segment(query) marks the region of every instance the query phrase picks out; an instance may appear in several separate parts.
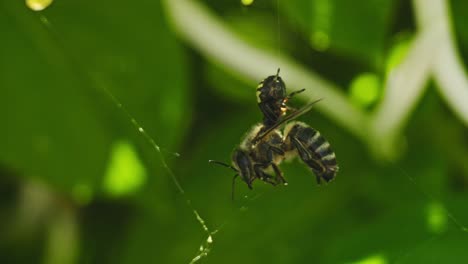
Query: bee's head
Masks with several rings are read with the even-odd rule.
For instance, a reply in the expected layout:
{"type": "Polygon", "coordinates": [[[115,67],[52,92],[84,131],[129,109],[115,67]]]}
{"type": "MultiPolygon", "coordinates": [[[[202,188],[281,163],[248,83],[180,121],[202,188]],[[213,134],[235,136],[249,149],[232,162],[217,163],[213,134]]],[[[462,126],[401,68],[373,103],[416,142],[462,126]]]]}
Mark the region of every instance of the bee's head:
{"type": "Polygon", "coordinates": [[[240,175],[242,180],[247,184],[250,189],[252,189],[252,182],[255,177],[253,173],[253,169],[252,162],[248,154],[243,150],[238,148],[234,152],[232,158],[233,163],[234,167],[238,170],[239,175],[240,175]]]}
{"type": "Polygon", "coordinates": [[[275,76],[268,76],[265,83],[268,90],[268,93],[271,98],[278,99],[282,99],[286,97],[286,87],[284,82],[281,77],[275,75],[275,76]]]}
{"type": "Polygon", "coordinates": [[[259,91],[259,102],[264,102],[273,100],[275,101],[284,99],[287,95],[286,94],[286,87],[284,82],[280,76],[279,75],[279,69],[278,69],[277,73],[278,74],[269,76],[262,81],[259,86],[257,90],[259,91]]]}

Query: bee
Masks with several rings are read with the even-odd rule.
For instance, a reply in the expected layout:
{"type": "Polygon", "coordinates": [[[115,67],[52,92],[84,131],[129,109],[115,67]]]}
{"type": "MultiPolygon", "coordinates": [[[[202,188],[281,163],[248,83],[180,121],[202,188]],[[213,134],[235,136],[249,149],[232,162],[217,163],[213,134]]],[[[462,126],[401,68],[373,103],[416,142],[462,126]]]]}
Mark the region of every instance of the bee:
{"type": "Polygon", "coordinates": [[[232,183],[232,199],[234,199],[234,191],[235,181],[238,176],[246,183],[249,189],[252,189],[252,184],[254,180],[259,179],[275,186],[281,183],[288,184],[284,178],[282,173],[278,166],[283,161],[287,150],[290,155],[294,155],[295,145],[289,144],[285,144],[285,140],[279,128],[286,123],[308,112],[320,99],[305,106],[299,110],[297,110],[268,128],[265,124],[260,123],[255,125],[246,135],[239,146],[235,149],[231,157],[232,165],[227,164],[223,162],[214,160],[209,160],[209,162],[224,166],[232,169],[235,173],[232,183]],[[268,173],[269,168],[275,173],[275,177],[268,173]]]}
{"type": "Polygon", "coordinates": [[[270,127],[279,122],[280,118],[284,116],[288,110],[295,110],[285,104],[295,95],[306,90],[302,89],[291,93],[292,94],[287,95],[286,90],[286,86],[283,80],[279,75],[280,71],[280,68],[278,68],[276,75],[272,75],[268,77],[261,81],[257,87],[257,99],[258,105],[263,115],[263,123],[266,128],[270,127]]]}
{"type": "Polygon", "coordinates": [[[291,121],[310,110],[312,105],[322,100],[323,99],[319,99],[294,112],[285,118],[260,133],[253,139],[253,143],[260,141],[270,133],[278,130],[282,125],[287,124],[283,131],[283,138],[282,151],[283,149],[285,159],[291,159],[297,156],[308,166],[310,167],[316,176],[317,183],[320,184],[322,179],[328,183],[335,178],[339,168],[336,160],[336,156],[329,143],[319,132],[303,122],[291,121]]]}

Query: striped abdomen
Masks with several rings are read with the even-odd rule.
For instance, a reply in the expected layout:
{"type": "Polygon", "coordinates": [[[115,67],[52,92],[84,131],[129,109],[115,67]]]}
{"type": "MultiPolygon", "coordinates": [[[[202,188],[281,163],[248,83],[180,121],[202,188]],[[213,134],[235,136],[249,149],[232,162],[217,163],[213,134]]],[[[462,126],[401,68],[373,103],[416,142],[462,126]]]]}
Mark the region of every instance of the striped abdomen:
{"type": "Polygon", "coordinates": [[[300,122],[294,122],[289,124],[285,129],[285,149],[291,151],[296,151],[299,156],[313,171],[316,175],[318,184],[322,178],[327,182],[328,182],[335,178],[338,169],[335,154],[331,148],[329,142],[316,130],[304,123],[300,122]]]}

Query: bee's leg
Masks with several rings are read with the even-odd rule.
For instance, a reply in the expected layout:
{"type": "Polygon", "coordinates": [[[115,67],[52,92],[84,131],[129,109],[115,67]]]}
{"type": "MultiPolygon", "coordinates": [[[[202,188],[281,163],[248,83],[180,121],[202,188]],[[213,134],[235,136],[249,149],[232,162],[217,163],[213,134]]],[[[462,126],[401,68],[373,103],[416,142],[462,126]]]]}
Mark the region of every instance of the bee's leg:
{"type": "Polygon", "coordinates": [[[253,189],[252,184],[253,183],[255,179],[259,178],[255,170],[255,164],[252,169],[252,166],[249,167],[247,176],[244,181],[247,183],[249,189],[251,190],[253,189]]]}
{"type": "Polygon", "coordinates": [[[311,159],[312,157],[312,156],[305,146],[295,137],[294,136],[290,136],[290,140],[292,144],[297,150],[300,157],[304,162],[311,159]]]}
{"type": "Polygon", "coordinates": [[[271,145],[269,146],[271,151],[272,151],[279,155],[283,156],[285,153],[282,149],[271,145]]]}
{"type": "Polygon", "coordinates": [[[268,145],[267,158],[267,163],[263,164],[264,168],[266,168],[271,164],[273,163],[274,159],[274,153],[278,154],[279,155],[284,156],[285,154],[285,152],[281,149],[272,145],[268,145]]]}
{"type": "Polygon", "coordinates": [[[316,172],[315,171],[316,177],[316,181],[318,185],[321,185],[321,177],[317,175],[320,175],[316,172]]]}
{"type": "Polygon", "coordinates": [[[252,184],[254,180],[258,178],[257,176],[254,176],[249,179],[247,184],[249,189],[251,190],[253,189],[252,184]]]}
{"type": "Polygon", "coordinates": [[[268,164],[264,164],[264,168],[268,168],[268,166],[272,165],[274,172],[275,170],[275,180],[276,184],[280,183],[280,182],[284,184],[286,181],[282,175],[282,174],[277,165],[273,163],[273,152],[279,155],[284,156],[285,152],[281,149],[277,147],[270,145],[269,144],[268,158],[269,162],[268,164]]]}
{"type": "Polygon", "coordinates": [[[274,177],[264,172],[264,169],[268,167],[269,165],[268,163],[265,167],[265,164],[255,164],[254,167],[255,172],[258,178],[265,182],[269,183],[275,186],[278,184],[277,182],[273,180],[274,178],[274,177]]]}
{"type": "Polygon", "coordinates": [[[287,110],[291,112],[294,112],[298,110],[298,109],[293,107],[287,106],[287,110]]]}
{"type": "Polygon", "coordinates": [[[263,178],[262,180],[268,183],[269,183],[274,186],[278,185],[279,184],[275,181],[274,181],[272,176],[271,175],[267,175],[270,177],[266,178],[263,178]]]}
{"type": "Polygon", "coordinates": [[[303,88],[303,89],[295,91],[289,94],[287,97],[289,99],[296,95],[305,91],[305,88],[303,88]]]}
{"type": "Polygon", "coordinates": [[[290,111],[292,112],[298,110],[285,104],[294,96],[305,91],[305,89],[301,89],[293,92],[288,95],[283,99],[282,106],[286,108],[286,110],[290,111]]]}
{"type": "Polygon", "coordinates": [[[274,123],[278,118],[278,117],[274,110],[270,107],[271,103],[271,101],[268,101],[264,102],[258,103],[258,105],[261,111],[264,115],[264,122],[268,122],[267,121],[274,123]]]}
{"type": "Polygon", "coordinates": [[[281,171],[276,164],[272,163],[271,165],[273,169],[275,172],[276,176],[275,180],[277,183],[280,182],[284,184],[285,186],[287,183],[287,181],[285,180],[281,171]]]}
{"type": "Polygon", "coordinates": [[[317,183],[321,185],[321,176],[325,169],[321,164],[319,164],[313,154],[310,153],[296,137],[292,136],[290,136],[290,137],[292,144],[297,150],[300,157],[303,161],[305,163],[310,167],[316,176],[317,183]]]}

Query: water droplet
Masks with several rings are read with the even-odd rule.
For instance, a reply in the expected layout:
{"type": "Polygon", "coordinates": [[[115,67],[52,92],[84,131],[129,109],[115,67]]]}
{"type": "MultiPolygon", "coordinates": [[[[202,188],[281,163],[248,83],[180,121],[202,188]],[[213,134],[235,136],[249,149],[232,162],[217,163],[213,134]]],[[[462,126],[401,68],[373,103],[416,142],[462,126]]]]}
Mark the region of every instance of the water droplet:
{"type": "Polygon", "coordinates": [[[289,184],[286,182],[285,181],[284,186],[287,186],[289,184]]]}
{"type": "Polygon", "coordinates": [[[139,132],[143,133],[144,131],[145,130],[141,127],[138,128],[139,132]]]}
{"type": "Polygon", "coordinates": [[[208,236],[207,241],[207,243],[211,244],[213,241],[212,237],[210,236],[212,235],[208,236]]]}
{"type": "Polygon", "coordinates": [[[34,11],[41,11],[43,10],[52,4],[53,0],[25,0],[25,3],[27,7],[34,11]]]}

